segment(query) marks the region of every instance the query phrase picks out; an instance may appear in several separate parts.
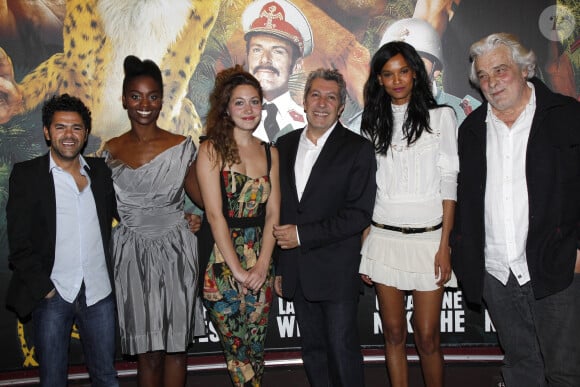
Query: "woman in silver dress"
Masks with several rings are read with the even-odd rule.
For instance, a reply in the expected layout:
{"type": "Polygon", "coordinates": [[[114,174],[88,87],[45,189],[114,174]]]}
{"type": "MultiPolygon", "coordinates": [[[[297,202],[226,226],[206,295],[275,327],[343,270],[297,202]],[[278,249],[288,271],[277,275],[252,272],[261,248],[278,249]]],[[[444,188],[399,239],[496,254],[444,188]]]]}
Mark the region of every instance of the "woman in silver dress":
{"type": "Polygon", "coordinates": [[[122,350],[124,354],[137,355],[139,386],[184,386],[186,374],[186,350],[193,337],[204,333],[202,306],[197,295],[197,242],[184,217],[184,184],[194,153],[194,146],[190,138],[171,133],[157,126],[157,120],[162,107],[163,89],[161,73],[157,65],[149,60],[142,61],[134,56],[129,56],[124,60],[123,106],[127,111],[131,126],[130,131],[108,141],[105,146],[106,161],[111,169],[115,186],[120,223],[114,230],[112,243],[115,281],[122,350]]]}

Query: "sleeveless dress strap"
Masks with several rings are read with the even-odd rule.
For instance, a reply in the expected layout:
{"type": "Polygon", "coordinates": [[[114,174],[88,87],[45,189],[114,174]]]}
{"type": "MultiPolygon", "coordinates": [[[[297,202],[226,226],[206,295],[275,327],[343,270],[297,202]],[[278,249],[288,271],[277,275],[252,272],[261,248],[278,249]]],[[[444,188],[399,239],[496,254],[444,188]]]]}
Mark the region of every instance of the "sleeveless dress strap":
{"type": "Polygon", "coordinates": [[[270,176],[271,166],[272,163],[271,158],[271,145],[273,144],[266,142],[262,142],[263,146],[264,144],[266,154],[267,162],[267,173],[268,177],[270,176]]]}

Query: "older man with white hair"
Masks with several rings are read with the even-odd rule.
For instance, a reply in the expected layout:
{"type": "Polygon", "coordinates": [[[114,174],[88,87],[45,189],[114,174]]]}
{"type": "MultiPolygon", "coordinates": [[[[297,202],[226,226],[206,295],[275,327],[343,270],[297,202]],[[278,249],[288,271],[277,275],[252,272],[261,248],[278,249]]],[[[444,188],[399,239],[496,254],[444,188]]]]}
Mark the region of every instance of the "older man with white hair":
{"type": "Polygon", "coordinates": [[[455,224],[452,239],[452,257],[454,270],[462,285],[467,302],[478,304],[485,302],[505,353],[503,375],[507,387],[554,386],[580,386],[580,257],[578,250],[580,234],[580,104],[572,98],[551,92],[542,82],[535,78],[535,55],[510,34],[495,33],[473,44],[470,51],[472,62],[471,81],[479,86],[487,102],[468,116],[459,129],[459,152],[460,166],[455,224]]]}

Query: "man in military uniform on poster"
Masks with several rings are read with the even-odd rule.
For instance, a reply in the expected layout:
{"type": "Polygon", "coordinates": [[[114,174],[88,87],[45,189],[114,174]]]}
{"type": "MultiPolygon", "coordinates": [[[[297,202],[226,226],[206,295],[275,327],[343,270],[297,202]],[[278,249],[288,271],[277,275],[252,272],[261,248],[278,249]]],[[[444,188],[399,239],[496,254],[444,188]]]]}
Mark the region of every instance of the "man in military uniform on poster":
{"type": "Polygon", "coordinates": [[[282,135],[292,130],[304,127],[306,123],[303,107],[296,103],[289,91],[290,75],[302,72],[303,58],[312,52],[313,45],[311,28],[303,13],[293,4],[284,0],[271,1],[267,0],[260,0],[251,3],[242,14],[242,25],[244,30],[247,50],[247,63],[248,71],[258,79],[262,87],[264,96],[262,120],[254,135],[267,142],[273,142],[282,135]]]}

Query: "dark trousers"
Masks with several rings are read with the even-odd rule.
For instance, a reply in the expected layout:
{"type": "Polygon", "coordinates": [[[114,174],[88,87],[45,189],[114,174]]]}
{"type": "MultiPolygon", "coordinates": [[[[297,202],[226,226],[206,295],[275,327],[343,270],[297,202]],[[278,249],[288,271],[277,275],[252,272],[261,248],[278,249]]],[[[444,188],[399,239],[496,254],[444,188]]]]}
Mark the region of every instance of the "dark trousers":
{"type": "Polygon", "coordinates": [[[359,340],[357,320],[358,300],[312,302],[305,299],[299,289],[293,300],[302,343],[302,356],[307,377],[312,387],[364,387],[364,379],[363,360],[359,340]]]}
{"type": "Polygon", "coordinates": [[[567,288],[555,294],[538,300],[534,298],[533,291],[530,283],[520,286],[514,276],[510,275],[507,285],[503,286],[498,280],[486,272],[485,276],[483,297],[499,337],[500,344],[505,353],[502,371],[506,387],[557,387],[580,387],[580,274],[575,274],[573,283],[567,288]]]}

